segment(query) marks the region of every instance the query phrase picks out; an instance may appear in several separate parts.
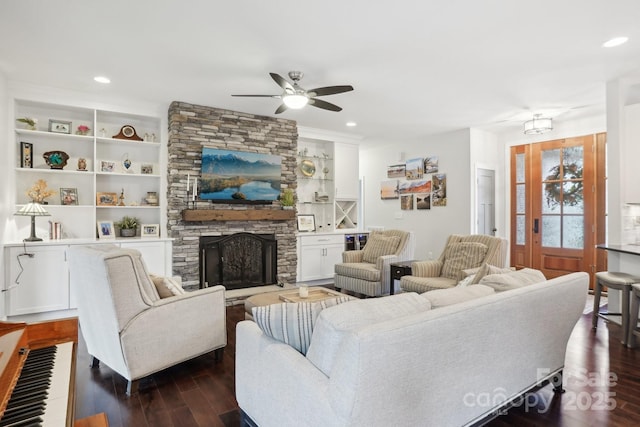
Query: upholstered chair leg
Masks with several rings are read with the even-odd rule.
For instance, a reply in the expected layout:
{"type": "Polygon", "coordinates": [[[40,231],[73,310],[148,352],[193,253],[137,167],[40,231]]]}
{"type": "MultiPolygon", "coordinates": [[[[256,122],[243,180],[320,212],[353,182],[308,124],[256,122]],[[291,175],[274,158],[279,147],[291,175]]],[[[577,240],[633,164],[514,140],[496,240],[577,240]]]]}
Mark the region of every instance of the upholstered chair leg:
{"type": "Polygon", "coordinates": [[[93,356],[92,355],[90,362],[90,368],[95,368],[99,367],[100,360],[93,356]]]}
{"type": "Polygon", "coordinates": [[[564,372],[560,371],[552,377],[550,381],[552,384],[554,393],[560,394],[561,393],[565,393],[566,390],[564,389],[562,385],[563,381],[563,373],[564,372]]]}
{"type": "Polygon", "coordinates": [[[139,384],[139,380],[131,380],[127,382],[126,396],[130,396],[134,393],[137,393],[139,384]]]}
{"type": "Polygon", "coordinates": [[[621,309],[622,317],[621,315],[622,327],[622,334],[621,343],[626,346],[627,342],[629,329],[629,310],[630,300],[631,286],[624,286],[621,291],[622,296],[621,299],[622,308],[621,309]]]}
{"type": "Polygon", "coordinates": [[[592,328],[595,329],[597,328],[599,308],[602,289],[602,285],[597,278],[595,282],[594,293],[594,303],[592,317],[592,328]]]}
{"type": "Polygon", "coordinates": [[[214,360],[217,362],[222,361],[224,352],[224,348],[219,348],[215,350],[214,351],[214,360]]]}

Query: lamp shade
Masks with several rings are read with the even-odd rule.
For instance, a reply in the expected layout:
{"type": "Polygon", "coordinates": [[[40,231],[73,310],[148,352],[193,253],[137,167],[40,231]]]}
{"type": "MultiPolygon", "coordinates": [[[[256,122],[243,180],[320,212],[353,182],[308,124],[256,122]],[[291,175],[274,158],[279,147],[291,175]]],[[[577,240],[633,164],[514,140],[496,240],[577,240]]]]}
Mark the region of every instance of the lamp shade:
{"type": "Polygon", "coordinates": [[[22,207],[19,211],[13,215],[20,216],[51,216],[44,208],[40,203],[30,202],[22,207]]]}
{"type": "Polygon", "coordinates": [[[533,119],[528,121],[524,123],[524,134],[530,135],[531,134],[541,134],[553,130],[552,119],[543,117],[539,114],[535,114],[533,119]]]}
{"type": "Polygon", "coordinates": [[[298,94],[293,94],[289,95],[284,95],[283,100],[284,104],[289,108],[294,109],[300,109],[304,107],[308,102],[308,98],[306,95],[298,94]]]}

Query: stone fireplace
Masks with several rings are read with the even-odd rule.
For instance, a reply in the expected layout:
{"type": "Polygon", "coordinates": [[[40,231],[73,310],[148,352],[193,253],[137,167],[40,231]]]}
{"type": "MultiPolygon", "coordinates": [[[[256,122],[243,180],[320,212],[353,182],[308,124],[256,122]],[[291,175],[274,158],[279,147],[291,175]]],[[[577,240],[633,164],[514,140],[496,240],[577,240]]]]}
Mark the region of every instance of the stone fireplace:
{"type": "Polygon", "coordinates": [[[269,285],[277,283],[277,242],[273,234],[256,234],[243,232],[222,236],[200,236],[200,242],[199,259],[200,287],[223,285],[227,290],[269,285]]]}
{"type": "Polygon", "coordinates": [[[255,115],[175,101],[169,106],[169,125],[167,187],[168,221],[167,228],[169,237],[173,238],[173,273],[181,276],[185,287],[195,289],[200,286],[200,238],[222,238],[235,233],[247,233],[257,235],[271,234],[276,244],[276,279],[274,283],[294,283],[296,279],[297,260],[295,215],[284,216],[279,202],[255,205],[238,203],[228,204],[205,201],[187,202],[187,175],[192,180],[200,175],[202,148],[207,147],[280,155],[282,160],[281,188],[291,188],[295,191],[297,184],[295,171],[298,133],[295,121],[255,115]],[[199,214],[206,210],[213,215],[183,215],[187,213],[199,214]]]}

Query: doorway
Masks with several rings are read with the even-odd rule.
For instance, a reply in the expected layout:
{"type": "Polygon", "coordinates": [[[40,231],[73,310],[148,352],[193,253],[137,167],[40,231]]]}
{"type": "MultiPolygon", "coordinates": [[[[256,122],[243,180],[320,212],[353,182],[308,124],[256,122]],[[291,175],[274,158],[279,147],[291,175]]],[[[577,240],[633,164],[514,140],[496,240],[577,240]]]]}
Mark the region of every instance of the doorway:
{"type": "Polygon", "coordinates": [[[495,171],[490,169],[476,168],[477,182],[477,195],[476,218],[476,230],[477,234],[481,234],[495,236],[497,230],[495,224],[495,171]]]}
{"type": "Polygon", "coordinates": [[[601,268],[602,260],[598,261],[595,245],[604,241],[605,231],[605,178],[604,174],[606,133],[555,140],[511,148],[511,264],[518,268],[528,267],[541,270],[548,279],[572,272],[583,271],[590,274],[592,284],[594,272],[601,268]]]}

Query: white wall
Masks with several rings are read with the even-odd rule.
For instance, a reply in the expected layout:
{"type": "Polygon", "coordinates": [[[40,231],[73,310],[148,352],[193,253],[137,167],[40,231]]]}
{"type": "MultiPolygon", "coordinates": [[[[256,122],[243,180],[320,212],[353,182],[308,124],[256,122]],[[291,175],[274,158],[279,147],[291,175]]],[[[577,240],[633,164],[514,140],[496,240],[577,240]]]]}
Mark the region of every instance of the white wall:
{"type": "Polygon", "coordinates": [[[468,129],[443,134],[425,136],[422,140],[395,142],[385,146],[368,149],[365,140],[360,146],[360,169],[363,182],[364,223],[365,227],[382,226],[386,229],[400,229],[414,232],[416,236],[415,259],[427,259],[430,251],[436,258],[440,254],[449,235],[454,233],[467,234],[471,233],[471,192],[470,133],[468,129]],[[439,173],[447,174],[447,207],[433,207],[429,210],[400,210],[400,200],[380,200],[380,182],[389,179],[386,174],[388,165],[404,163],[408,159],[429,156],[439,156],[439,173]]]}
{"type": "Polygon", "coordinates": [[[504,152],[496,134],[476,129],[471,129],[470,132],[470,183],[471,197],[470,201],[471,215],[471,223],[470,228],[472,233],[476,234],[478,229],[477,220],[477,170],[482,169],[494,170],[495,174],[495,216],[496,236],[507,238],[505,223],[504,200],[505,185],[504,180],[504,152]]]}

